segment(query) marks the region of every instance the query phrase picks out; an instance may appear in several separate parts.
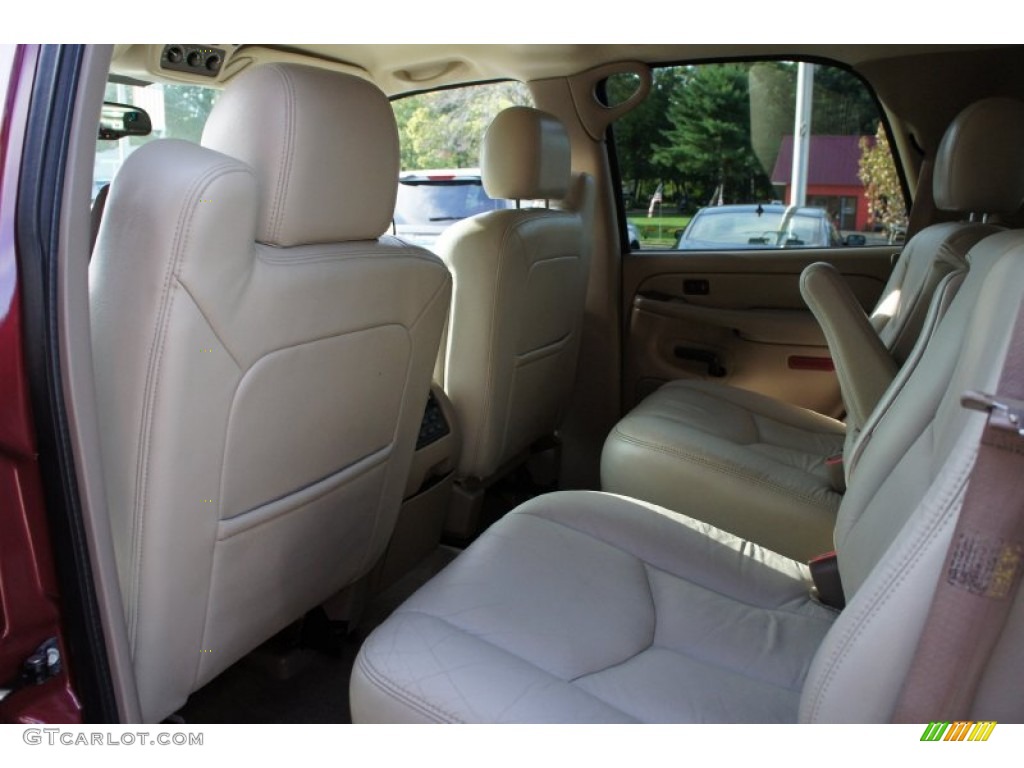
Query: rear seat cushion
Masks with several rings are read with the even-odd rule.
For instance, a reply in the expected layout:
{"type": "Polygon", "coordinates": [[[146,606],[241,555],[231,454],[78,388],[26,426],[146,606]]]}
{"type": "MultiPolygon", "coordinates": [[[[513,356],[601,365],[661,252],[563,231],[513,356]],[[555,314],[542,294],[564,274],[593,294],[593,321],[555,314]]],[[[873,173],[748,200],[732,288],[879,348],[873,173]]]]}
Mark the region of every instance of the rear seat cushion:
{"type": "Polygon", "coordinates": [[[597,492],[565,492],[534,499],[504,518],[371,635],[357,659],[350,688],[354,722],[796,722],[801,687],[814,653],[835,618],[835,612],[810,600],[807,567],[689,518],[648,504],[597,492]]]}
{"type": "Polygon", "coordinates": [[[654,392],[616,425],[605,442],[601,470],[603,490],[642,499],[688,514],[800,561],[832,549],[832,533],[841,496],[832,489],[825,463],[826,458],[843,450],[845,427],[840,421],[751,392],[702,381],[675,381],[654,392]]]}

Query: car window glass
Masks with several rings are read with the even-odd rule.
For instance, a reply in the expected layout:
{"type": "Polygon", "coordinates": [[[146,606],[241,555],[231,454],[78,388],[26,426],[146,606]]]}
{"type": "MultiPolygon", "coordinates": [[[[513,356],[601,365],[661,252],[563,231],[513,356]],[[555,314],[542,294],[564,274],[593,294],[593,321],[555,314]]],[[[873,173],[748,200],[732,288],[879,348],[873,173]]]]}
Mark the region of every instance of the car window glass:
{"type": "Polygon", "coordinates": [[[394,233],[408,242],[431,249],[444,230],[456,222],[481,213],[512,206],[515,202],[491,199],[483,189],[479,163],[480,148],[485,131],[495,116],[504,109],[514,106],[533,106],[532,96],[525,84],[509,81],[417,94],[392,101],[399,132],[401,160],[394,225],[394,233]]]}
{"type": "Polygon", "coordinates": [[[402,170],[444,169],[478,167],[481,141],[486,128],[499,112],[511,106],[533,106],[532,96],[524,84],[512,80],[418,94],[393,100],[392,104],[399,130],[402,170]]]}
{"type": "MultiPolygon", "coordinates": [[[[905,201],[876,102],[865,84],[846,70],[821,64],[803,65],[812,80],[810,107],[803,115],[809,122],[804,199],[795,200],[794,163],[799,63],[777,61],[724,63],[665,67],[655,70],[651,94],[645,102],[612,126],[627,222],[638,235],[641,249],[740,250],[896,243],[906,226],[905,201]]],[[[606,84],[609,101],[622,100],[614,91],[629,86],[610,79],[606,84]]]]}
{"type": "Polygon", "coordinates": [[[207,118],[219,94],[217,90],[204,87],[155,83],[147,86],[134,86],[108,82],[103,100],[140,107],[148,113],[153,125],[153,132],[147,136],[122,138],[117,140],[97,140],[94,168],[92,195],[94,199],[101,188],[112,180],[127,157],[140,146],[158,138],[176,138],[198,143],[207,118]]]}
{"type": "Polygon", "coordinates": [[[423,182],[417,180],[409,181],[402,179],[398,189],[395,217],[395,224],[423,224],[455,221],[501,207],[501,203],[492,199],[484,192],[478,176],[475,180],[455,181],[430,180],[423,182]]]}

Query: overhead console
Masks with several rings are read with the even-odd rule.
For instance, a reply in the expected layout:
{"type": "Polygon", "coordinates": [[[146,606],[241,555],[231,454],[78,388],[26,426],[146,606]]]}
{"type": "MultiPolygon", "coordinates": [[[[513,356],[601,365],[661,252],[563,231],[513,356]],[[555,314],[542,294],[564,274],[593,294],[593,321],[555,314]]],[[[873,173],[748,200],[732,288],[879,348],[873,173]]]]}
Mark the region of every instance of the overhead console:
{"type": "Polygon", "coordinates": [[[164,69],[216,78],[219,74],[227,54],[226,49],[204,45],[169,44],[164,46],[160,60],[160,66],[164,69]]]}
{"type": "Polygon", "coordinates": [[[369,73],[361,67],[325,56],[312,55],[287,48],[246,44],[169,43],[165,44],[132,44],[114,45],[110,73],[124,81],[133,81],[139,85],[157,82],[191,84],[203,86],[221,87],[241,72],[256,65],[273,62],[303,64],[343,72],[370,79],[369,73]]]}

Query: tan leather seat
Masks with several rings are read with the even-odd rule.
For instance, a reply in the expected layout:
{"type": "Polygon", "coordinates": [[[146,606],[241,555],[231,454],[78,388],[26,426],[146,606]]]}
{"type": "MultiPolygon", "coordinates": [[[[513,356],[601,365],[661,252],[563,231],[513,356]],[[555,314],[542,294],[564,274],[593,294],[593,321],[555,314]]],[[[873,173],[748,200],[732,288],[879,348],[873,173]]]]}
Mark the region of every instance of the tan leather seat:
{"type": "Polygon", "coordinates": [[[586,175],[570,176],[570,143],[564,127],[555,117],[536,109],[515,106],[500,113],[486,131],[481,154],[482,184],[490,197],[532,201],[569,200],[560,209],[544,208],[507,209],[481,214],[450,227],[438,241],[435,248],[454,274],[454,290],[445,349],[439,361],[437,378],[452,401],[463,432],[463,449],[457,471],[463,480],[486,481],[541,438],[556,432],[574,381],[589,262],[590,225],[594,201],[593,179],[586,175]]]}
{"type": "Polygon", "coordinates": [[[158,722],[184,703],[188,695],[260,643],[368,571],[383,550],[395,522],[450,299],[450,275],[439,258],[387,236],[396,194],[398,135],[389,101],[373,84],[351,76],[295,65],[271,65],[242,73],[224,90],[208,120],[201,146],[176,140],[154,141],[131,154],[113,184],[90,271],[92,328],[105,478],[136,678],[145,719],[158,722]]]}
{"type": "MultiPolygon", "coordinates": [[[[851,483],[863,427],[869,423],[887,388],[900,388],[909,370],[893,385],[897,372],[905,362],[912,370],[962,279],[969,248],[1000,229],[991,223],[941,223],[925,229],[909,241],[870,320],[836,270],[826,263],[809,266],[800,283],[807,302],[821,322],[837,370],[848,415],[846,424],[760,395],[703,382],[677,381],[658,389],[618,423],[607,438],[602,455],[602,489],[650,501],[680,511],[801,561],[832,549],[832,533],[842,494],[825,461],[830,455],[845,453],[845,483],[851,483]]],[[[1016,212],[1024,199],[1024,103],[1011,99],[988,99],[966,109],[949,126],[938,151],[933,182],[936,204],[945,209],[974,215],[1016,212]]]]}
{"type": "MultiPolygon", "coordinates": [[[[836,532],[838,564],[847,601],[841,613],[812,600],[807,566],[684,515],[635,500],[594,492],[568,492],[537,497],[502,519],[371,634],[358,655],[349,693],[354,722],[751,722],[889,723],[938,583],[986,416],[959,405],[964,390],[994,391],[1024,291],[1024,232],[994,234],[972,249],[970,271],[921,360],[862,459],[856,481],[842,500],[836,532]]],[[[1024,600],[1019,597],[979,683],[969,719],[1020,722],[1024,715],[1024,665],[1020,664],[1019,643],[1024,627],[1024,600]]]]}

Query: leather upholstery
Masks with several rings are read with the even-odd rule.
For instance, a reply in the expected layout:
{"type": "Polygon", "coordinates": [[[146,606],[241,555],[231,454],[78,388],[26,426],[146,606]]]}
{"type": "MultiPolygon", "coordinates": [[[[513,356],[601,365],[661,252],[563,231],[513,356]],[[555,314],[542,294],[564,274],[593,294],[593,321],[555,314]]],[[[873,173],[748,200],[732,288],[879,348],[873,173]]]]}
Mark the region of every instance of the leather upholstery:
{"type": "Polygon", "coordinates": [[[824,459],[843,450],[844,426],[834,419],[751,392],[708,382],[679,381],[668,383],[644,400],[615,426],[605,442],[601,467],[602,486],[619,494],[639,498],[677,511],[690,511],[694,517],[797,560],[807,560],[829,549],[840,497],[832,488],[824,459]]]}
{"type": "Polygon", "coordinates": [[[390,228],[395,203],[399,168],[398,133],[390,103],[373,84],[355,77],[339,78],[331,71],[306,66],[274,64],[263,66],[239,76],[240,86],[225,89],[204,128],[202,145],[244,162],[252,169],[261,190],[258,241],[279,246],[375,239],[390,228]]]}
{"type": "Polygon", "coordinates": [[[208,138],[226,151],[234,140],[241,154],[260,152],[259,128],[270,135],[265,150],[290,170],[271,173],[257,154],[246,154],[250,163],[206,147],[173,140],[154,141],[131,154],[114,181],[90,270],[91,320],[106,488],[135,671],[144,718],[158,722],[184,703],[186,697],[248,651],[366,572],[383,551],[397,515],[449,300],[450,275],[436,256],[392,238],[369,238],[377,224],[356,226],[342,210],[350,202],[366,221],[387,221],[394,196],[368,192],[357,162],[341,155],[395,155],[394,120],[384,96],[351,77],[294,66],[276,66],[238,76],[214,109],[208,138]],[[314,131],[301,127],[306,118],[348,112],[365,125],[314,131]],[[319,151],[307,141],[320,142],[325,167],[343,174],[329,180],[309,162],[319,151]],[[278,147],[280,125],[292,126],[291,150],[278,147]],[[333,201],[314,204],[310,190],[333,201]],[[238,136],[229,140],[229,122],[236,122],[238,136]],[[336,208],[341,224],[328,222],[336,208]]]}
{"type": "Polygon", "coordinates": [[[559,191],[570,198],[560,209],[508,209],[481,214],[452,225],[438,240],[435,248],[454,275],[454,290],[446,341],[436,375],[453,404],[464,436],[459,467],[460,476],[486,479],[541,437],[554,433],[559,424],[574,381],[589,263],[589,237],[584,234],[593,219],[594,180],[585,173],[569,179],[564,128],[544,113],[523,107],[500,113],[486,137],[482,169],[484,180],[498,178],[503,193],[535,197],[538,193],[559,191]],[[510,157],[523,160],[515,171],[506,166],[510,157]],[[552,168],[564,170],[564,178],[556,182],[552,168]],[[507,154],[501,152],[502,140],[510,145],[507,154]]]}
{"type": "Polygon", "coordinates": [[[505,517],[373,633],[359,654],[350,684],[353,722],[792,722],[798,717],[799,689],[814,651],[835,619],[835,612],[810,600],[806,567],[685,517],[624,498],[592,492],[563,492],[536,498],[505,517]]]}
{"type": "MultiPolygon", "coordinates": [[[[856,592],[819,651],[805,687],[802,708],[803,720],[856,722],[888,718],[915,647],[951,536],[985,416],[961,407],[960,398],[965,390],[994,391],[1002,366],[1002,359],[1024,291],[1024,232],[1016,231],[995,234],[975,246],[968,256],[969,271],[922,353],[919,361],[862,452],[838,516],[835,540],[844,587],[848,595],[856,592]]],[[[990,671],[980,692],[981,699],[1002,704],[985,711],[984,718],[1019,722],[1024,715],[1024,700],[1019,695],[1021,675],[1017,661],[990,671]]],[[[1019,609],[1010,623],[1024,621],[1019,609]]],[[[977,709],[971,716],[981,720],[984,711],[977,709]]]]}
{"type": "Polygon", "coordinates": [[[1017,211],[1024,199],[1024,147],[1020,138],[1024,130],[1024,102],[1011,98],[1000,97],[981,100],[963,110],[955,119],[944,135],[937,153],[933,184],[933,198],[940,209],[981,214],[1011,214],[1017,211]]]}
{"type": "Polygon", "coordinates": [[[485,134],[481,151],[481,170],[484,189],[493,199],[560,199],[565,197],[569,189],[570,167],[570,143],[563,125],[552,115],[530,107],[520,106],[504,110],[495,117],[485,134]]]}
{"type": "Polygon", "coordinates": [[[831,264],[819,262],[804,268],[800,280],[800,290],[808,306],[818,320],[828,345],[839,382],[848,419],[860,425],[865,422],[898,371],[898,366],[840,272],[831,264]]]}
{"type": "MultiPolygon", "coordinates": [[[[859,470],[840,507],[835,541],[848,606],[839,614],[808,601],[804,566],[681,515],[642,502],[603,494],[572,492],[538,497],[504,518],[369,636],[358,656],[350,686],[355,722],[626,722],[888,722],[914,652],[956,519],[984,416],[959,406],[964,389],[993,390],[1024,289],[1024,232],[1003,232],[986,239],[972,250],[970,271],[873,441],[865,449],[859,470]]],[[[982,680],[971,718],[1018,722],[1024,717],[1018,642],[1024,630],[1024,608],[1019,600],[982,680]]]]}
{"type": "MultiPolygon", "coordinates": [[[[737,418],[733,395],[723,395],[731,404],[708,403],[702,389],[686,383],[654,393],[646,410],[674,412],[671,426],[662,417],[652,449],[649,427],[640,408],[626,416],[607,439],[602,460],[602,487],[606,490],[644,498],[690,514],[801,560],[830,549],[832,518],[839,502],[821,465],[829,454],[844,452],[847,484],[855,461],[849,461],[863,429],[913,350],[923,330],[933,331],[937,318],[925,323],[933,297],[948,275],[965,270],[965,254],[979,241],[1001,229],[995,225],[978,223],[942,223],[926,228],[907,243],[870,318],[834,266],[823,262],[810,265],[801,275],[800,290],[819,323],[832,355],[846,410],[846,438],[833,436],[826,453],[816,431],[800,426],[809,416],[790,416],[787,423],[795,429],[784,443],[757,439],[756,452],[751,451],[749,438],[718,430],[709,442],[705,423],[737,418]],[[763,492],[764,476],[786,484],[792,497],[788,510],[783,497],[763,492]],[[690,487],[703,489],[696,507],[691,501],[690,487]],[[712,409],[707,416],[690,415],[705,407],[712,409]],[[794,469],[794,450],[805,466],[794,469]]],[[[1018,127],[1016,135],[1024,135],[1024,115],[1014,100],[996,98],[967,109],[951,123],[936,162],[934,181],[937,198],[940,189],[969,174],[961,168],[971,167],[971,178],[1007,178],[1002,167],[1009,159],[1024,176],[1024,149],[1007,150],[1005,157],[992,153],[979,132],[1004,122],[1018,127]]],[[[999,197],[987,192],[984,200],[1000,211],[1014,211],[1024,199],[1024,184],[1001,183],[999,197]]],[[[945,206],[963,213],[984,198],[968,187],[965,191],[945,194],[945,206]]],[[[756,420],[771,406],[760,405],[747,419],[756,420]]],[[[1002,137],[1004,128],[992,129],[1002,137]]]]}

